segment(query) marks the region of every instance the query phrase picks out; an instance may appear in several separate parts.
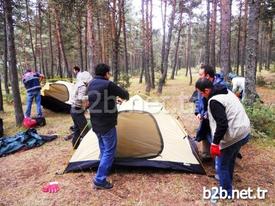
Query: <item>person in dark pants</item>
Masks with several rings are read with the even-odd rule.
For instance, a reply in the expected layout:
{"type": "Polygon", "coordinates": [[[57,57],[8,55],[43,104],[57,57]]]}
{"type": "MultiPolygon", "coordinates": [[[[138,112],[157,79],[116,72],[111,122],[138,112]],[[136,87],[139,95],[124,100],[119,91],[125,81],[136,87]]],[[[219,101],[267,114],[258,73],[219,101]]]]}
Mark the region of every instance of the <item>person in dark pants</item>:
{"type": "Polygon", "coordinates": [[[92,77],[87,71],[85,71],[78,74],[78,76],[77,81],[74,87],[74,93],[72,101],[71,109],[70,113],[73,121],[74,123],[74,130],[73,134],[72,143],[75,150],[79,145],[82,139],[88,131],[87,125],[87,121],[85,116],[85,112],[86,108],[83,107],[83,101],[85,101],[85,99],[84,99],[87,94],[87,86],[92,77]]]}
{"type": "Polygon", "coordinates": [[[199,79],[196,83],[196,87],[199,93],[208,100],[208,113],[211,131],[213,140],[211,144],[210,151],[211,155],[216,157],[216,171],[219,176],[219,184],[222,189],[227,191],[227,198],[232,197],[232,185],[234,168],[236,159],[240,149],[243,145],[247,143],[250,137],[250,122],[248,117],[243,106],[236,95],[229,90],[223,87],[218,85],[214,86],[212,82],[205,78],[199,79]]]}
{"type": "Polygon", "coordinates": [[[128,100],[129,98],[129,93],[125,90],[121,88],[111,81],[109,81],[111,76],[110,71],[110,67],[105,64],[98,64],[95,68],[95,77],[90,83],[88,87],[88,97],[90,105],[89,111],[90,110],[92,129],[96,133],[98,140],[100,152],[100,161],[97,172],[93,180],[93,187],[96,189],[110,189],[114,186],[109,182],[107,181],[107,177],[113,163],[115,155],[117,142],[117,134],[116,129],[118,112],[116,107],[117,97],[128,100]]]}

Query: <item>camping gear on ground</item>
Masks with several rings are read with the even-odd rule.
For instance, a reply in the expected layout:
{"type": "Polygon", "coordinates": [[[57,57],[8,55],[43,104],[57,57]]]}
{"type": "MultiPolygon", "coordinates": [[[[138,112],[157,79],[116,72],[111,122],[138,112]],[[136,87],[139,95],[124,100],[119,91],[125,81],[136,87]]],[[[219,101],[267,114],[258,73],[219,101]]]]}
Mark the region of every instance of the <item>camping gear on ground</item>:
{"type": "Polygon", "coordinates": [[[16,136],[8,137],[4,137],[0,138],[0,157],[16,152],[23,149],[29,149],[40,146],[46,142],[52,141],[53,140],[57,138],[57,135],[39,135],[36,130],[32,128],[33,129],[29,129],[25,132],[20,132],[15,135],[16,136]]]}
{"type": "Polygon", "coordinates": [[[43,186],[42,191],[46,193],[55,193],[59,191],[60,189],[59,184],[58,186],[58,182],[49,182],[49,183],[43,186]]]}
{"type": "MultiPolygon", "coordinates": [[[[168,169],[185,171],[194,173],[205,174],[205,171],[199,159],[194,142],[190,141],[189,137],[179,122],[166,111],[161,103],[155,102],[146,102],[139,96],[134,96],[128,101],[118,105],[118,116],[117,135],[118,139],[116,157],[115,156],[114,166],[143,167],[168,169]]],[[[100,153],[98,145],[98,140],[96,135],[91,129],[82,140],[78,148],[73,155],[65,171],[66,172],[76,171],[94,168],[98,166],[100,153]]]]}
{"type": "Polygon", "coordinates": [[[46,121],[44,117],[35,117],[31,118],[29,117],[25,117],[23,121],[23,126],[28,129],[31,128],[33,128],[37,126],[44,126],[46,125],[46,121]]]}
{"type": "Polygon", "coordinates": [[[51,110],[55,112],[68,113],[70,113],[71,104],[74,84],[69,82],[63,81],[58,81],[54,82],[47,83],[42,87],[41,92],[41,103],[44,108],[51,110]]]}
{"type": "Polygon", "coordinates": [[[46,125],[46,121],[45,117],[35,117],[33,118],[36,122],[36,126],[45,126],[46,125]]]}
{"type": "Polygon", "coordinates": [[[25,117],[23,120],[23,126],[28,129],[31,128],[37,127],[36,126],[36,120],[33,119],[29,117],[25,117]]]}
{"type": "Polygon", "coordinates": [[[4,132],[3,125],[3,121],[0,117],[0,139],[2,137],[4,132]]]}

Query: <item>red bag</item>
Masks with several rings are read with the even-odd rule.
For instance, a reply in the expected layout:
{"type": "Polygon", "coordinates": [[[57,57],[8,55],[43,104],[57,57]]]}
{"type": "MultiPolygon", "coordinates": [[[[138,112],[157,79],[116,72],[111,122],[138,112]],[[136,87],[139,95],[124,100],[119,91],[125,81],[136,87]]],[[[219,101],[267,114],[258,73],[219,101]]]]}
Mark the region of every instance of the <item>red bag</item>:
{"type": "Polygon", "coordinates": [[[37,124],[36,120],[29,118],[30,117],[25,117],[23,121],[23,125],[24,127],[29,129],[30,128],[34,128],[37,124]]]}

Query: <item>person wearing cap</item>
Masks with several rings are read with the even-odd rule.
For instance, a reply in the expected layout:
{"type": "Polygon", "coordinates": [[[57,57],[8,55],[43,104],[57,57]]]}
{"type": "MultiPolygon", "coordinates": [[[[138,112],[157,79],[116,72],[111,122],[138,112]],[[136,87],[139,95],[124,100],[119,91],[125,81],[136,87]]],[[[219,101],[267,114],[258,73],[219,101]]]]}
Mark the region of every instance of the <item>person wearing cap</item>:
{"type": "Polygon", "coordinates": [[[90,105],[90,112],[92,128],[95,133],[96,133],[98,140],[100,152],[100,160],[97,172],[93,180],[93,187],[96,189],[110,189],[114,186],[107,179],[108,173],[112,166],[115,157],[117,141],[117,134],[116,129],[118,112],[116,107],[117,97],[127,100],[129,99],[129,93],[125,90],[109,80],[111,76],[109,66],[101,63],[95,67],[95,77],[90,83],[88,87],[88,97],[90,105]]]}
{"type": "Polygon", "coordinates": [[[44,75],[39,73],[40,72],[34,72],[30,69],[28,69],[24,72],[22,80],[27,92],[27,101],[26,110],[24,115],[25,119],[30,119],[31,117],[31,112],[33,99],[35,99],[36,105],[37,118],[38,117],[43,117],[42,109],[41,104],[41,92],[40,94],[41,88],[40,82],[44,77],[44,75]]]}
{"type": "Polygon", "coordinates": [[[74,84],[74,89],[72,99],[72,103],[70,112],[74,125],[74,130],[72,139],[72,143],[75,150],[79,145],[82,139],[88,131],[88,128],[86,128],[87,124],[87,121],[85,115],[86,108],[84,108],[83,104],[85,100],[85,96],[87,95],[87,87],[89,82],[91,81],[92,77],[89,72],[85,71],[77,74],[77,80],[75,86],[74,84]]]}

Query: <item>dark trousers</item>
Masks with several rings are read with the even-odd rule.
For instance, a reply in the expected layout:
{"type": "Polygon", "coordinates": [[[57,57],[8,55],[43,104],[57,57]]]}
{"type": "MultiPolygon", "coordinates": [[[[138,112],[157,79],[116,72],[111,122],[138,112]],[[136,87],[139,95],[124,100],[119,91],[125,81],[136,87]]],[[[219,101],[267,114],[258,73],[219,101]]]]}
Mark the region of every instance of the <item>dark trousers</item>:
{"type": "Polygon", "coordinates": [[[86,135],[89,129],[88,129],[87,125],[87,121],[85,115],[84,116],[85,111],[80,108],[78,108],[72,107],[70,113],[74,123],[74,132],[72,142],[74,149],[76,149],[80,143],[82,138],[86,135]]]}

